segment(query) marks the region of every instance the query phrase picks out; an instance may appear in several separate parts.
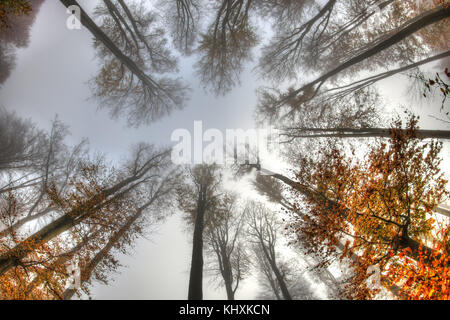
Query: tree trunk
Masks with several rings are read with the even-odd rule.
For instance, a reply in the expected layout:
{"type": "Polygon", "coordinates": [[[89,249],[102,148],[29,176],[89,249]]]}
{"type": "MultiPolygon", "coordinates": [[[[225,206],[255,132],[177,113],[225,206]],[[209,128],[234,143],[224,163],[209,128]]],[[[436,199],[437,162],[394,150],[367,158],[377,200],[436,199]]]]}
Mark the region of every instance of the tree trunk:
{"type": "MultiPolygon", "coordinates": [[[[293,129],[298,131],[298,134],[294,133],[288,133],[282,134],[293,139],[298,138],[321,138],[325,137],[348,138],[371,137],[383,137],[387,138],[391,137],[392,133],[392,129],[388,128],[323,128],[325,129],[317,128],[300,128],[296,129],[293,129]],[[314,134],[307,134],[307,132],[311,132],[314,134]]],[[[442,130],[416,130],[417,138],[422,139],[432,138],[441,139],[450,139],[450,131],[442,130]]]]}
{"type": "MultiPolygon", "coordinates": [[[[81,273],[81,281],[84,282],[88,281],[91,277],[93,271],[98,265],[106,256],[114,246],[124,235],[136,221],[140,218],[147,207],[152,203],[154,199],[137,210],[133,216],[129,217],[125,224],[117,231],[111,236],[107,243],[92,259],[86,267],[81,273]]],[[[72,289],[66,289],[63,295],[64,300],[70,300],[76,292],[76,289],[70,288],[72,289]]]]}
{"type": "Polygon", "coordinates": [[[197,205],[197,215],[195,221],[194,231],[193,238],[193,245],[191,265],[190,275],[188,296],[188,300],[202,300],[203,298],[202,288],[203,272],[203,238],[204,218],[206,206],[205,205],[206,203],[204,186],[202,184],[197,205]]]}
{"type": "Polygon", "coordinates": [[[136,63],[127,56],[122,53],[122,52],[114,43],[95,23],[82,8],[76,0],[60,0],[62,4],[68,8],[73,5],[80,7],[81,17],[81,21],[82,25],[86,27],[98,41],[99,41],[115,55],[118,60],[122,63],[138,78],[147,86],[152,88],[156,86],[156,85],[139,67],[136,63]]]}
{"type": "MultiPolygon", "coordinates": [[[[334,200],[326,198],[322,195],[319,194],[312,189],[292,180],[285,176],[280,174],[273,174],[272,177],[281,181],[282,181],[301,193],[305,196],[324,203],[331,210],[335,210],[340,207],[334,200]]],[[[422,252],[425,256],[430,257],[436,251],[424,245],[422,245],[417,241],[411,238],[403,239],[403,238],[398,241],[399,250],[407,248],[411,248],[411,252],[407,251],[407,255],[416,260],[419,258],[419,248],[421,248],[422,252]]],[[[342,215],[347,215],[347,209],[341,209],[340,211],[342,215]]],[[[436,255],[439,259],[440,254],[436,255]]],[[[424,261],[430,262],[429,259],[424,261]]]]}

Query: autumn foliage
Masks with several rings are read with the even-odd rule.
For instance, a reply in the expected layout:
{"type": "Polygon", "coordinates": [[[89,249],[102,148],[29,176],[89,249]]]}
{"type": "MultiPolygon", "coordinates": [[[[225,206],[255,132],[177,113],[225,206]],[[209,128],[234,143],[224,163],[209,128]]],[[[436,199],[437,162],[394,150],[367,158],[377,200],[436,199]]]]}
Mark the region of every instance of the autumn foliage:
{"type": "Polygon", "coordinates": [[[400,297],[413,299],[432,298],[447,298],[449,293],[448,247],[446,243],[448,236],[448,227],[436,225],[431,213],[447,194],[445,190],[446,181],[439,170],[441,144],[433,141],[423,142],[416,138],[417,118],[411,117],[405,130],[401,128],[401,120],[395,121],[389,141],[381,141],[370,147],[363,160],[356,160],[353,154],[334,148],[322,152],[320,159],[311,170],[306,160],[301,171],[297,175],[298,181],[308,181],[314,185],[314,195],[305,199],[308,204],[306,208],[300,202],[294,205],[295,219],[292,227],[299,240],[307,248],[309,253],[321,256],[326,259],[333,255],[348,262],[353,271],[353,275],[349,280],[342,293],[344,298],[363,299],[374,297],[379,291],[371,288],[367,281],[368,277],[367,271],[370,266],[378,266],[381,271],[381,283],[395,292],[391,286],[406,283],[400,291],[400,297]]]}

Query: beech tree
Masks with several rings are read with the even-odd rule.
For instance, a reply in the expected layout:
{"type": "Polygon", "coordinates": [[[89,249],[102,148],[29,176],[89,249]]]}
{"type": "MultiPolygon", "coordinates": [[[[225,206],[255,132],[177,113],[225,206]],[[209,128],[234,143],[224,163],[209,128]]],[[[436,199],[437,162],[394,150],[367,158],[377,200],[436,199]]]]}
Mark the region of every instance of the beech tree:
{"type": "Polygon", "coordinates": [[[178,189],[178,200],[180,208],[188,214],[187,219],[194,225],[193,236],[193,245],[189,283],[188,300],[203,300],[203,271],[204,261],[203,256],[204,238],[205,220],[213,219],[217,212],[217,207],[221,191],[220,186],[221,178],[218,165],[209,165],[203,164],[198,165],[193,168],[187,168],[187,182],[178,189]]]}
{"type": "Polygon", "coordinates": [[[188,55],[192,54],[194,46],[198,36],[202,1],[198,0],[178,0],[174,1],[160,0],[159,4],[163,6],[166,18],[170,23],[170,33],[174,44],[177,49],[184,54],[188,55]]]}
{"type": "Polygon", "coordinates": [[[316,96],[321,88],[327,80],[334,77],[343,71],[365,60],[366,60],[401,41],[418,31],[427,26],[445,19],[449,17],[449,10],[443,3],[407,21],[397,28],[391,31],[386,35],[381,36],[370,43],[366,45],[353,55],[346,56],[346,60],[314,80],[296,89],[281,95],[279,100],[273,106],[273,108],[278,108],[292,100],[301,100],[301,102],[309,100],[316,96]]]}
{"type": "MultiPolygon", "coordinates": [[[[434,221],[430,214],[442,200],[446,193],[444,186],[446,182],[440,173],[439,158],[440,144],[434,142],[420,143],[415,134],[417,120],[412,117],[405,132],[401,128],[401,123],[397,121],[392,132],[392,136],[388,143],[381,142],[369,150],[366,160],[354,165],[339,150],[331,150],[314,166],[314,170],[309,174],[304,171],[299,172],[298,178],[313,185],[319,197],[305,199],[309,205],[308,212],[302,212],[294,226],[301,242],[308,247],[309,251],[318,254],[333,255],[336,251],[336,245],[342,239],[346,240],[341,258],[349,257],[355,253],[358,257],[351,263],[355,274],[346,288],[345,296],[353,298],[365,298],[375,293],[365,282],[367,278],[366,271],[370,265],[376,265],[386,274],[397,273],[395,259],[407,256],[411,259],[431,265],[437,261],[445,264],[446,258],[444,252],[425,246],[425,239],[431,235],[434,221]],[[320,197],[333,200],[320,201],[320,197]]],[[[443,278],[436,279],[439,284],[445,283],[447,275],[443,274],[443,278]]]]}
{"type": "MultiPolygon", "coordinates": [[[[95,15],[101,20],[102,24],[98,27],[82,8],[81,11],[81,23],[94,35],[94,46],[103,62],[102,68],[98,74],[91,82],[94,92],[94,96],[98,98],[102,106],[110,108],[110,113],[114,118],[124,114],[128,119],[128,124],[137,126],[157,120],[169,114],[173,109],[181,109],[186,98],[187,87],[177,78],[151,76],[149,72],[158,73],[164,73],[176,71],[176,62],[166,46],[167,42],[162,29],[154,27],[156,16],[145,9],[144,4],[128,6],[121,0],[114,3],[110,0],[104,0],[104,6],[97,7],[95,15]]],[[[76,0],[60,0],[67,8],[74,4],[81,8],[76,0]]]]}
{"type": "Polygon", "coordinates": [[[35,126],[29,121],[24,120],[17,116],[14,112],[10,112],[3,108],[0,111],[0,143],[1,147],[0,162],[0,171],[31,168],[36,161],[43,156],[41,148],[44,142],[44,132],[35,128],[35,126]]]}
{"type": "Polygon", "coordinates": [[[245,221],[245,214],[244,210],[239,208],[239,200],[236,195],[230,194],[226,194],[219,200],[219,205],[215,214],[208,222],[205,229],[205,240],[207,244],[207,251],[216,258],[211,267],[213,275],[221,277],[226,290],[228,300],[234,300],[236,292],[242,279],[245,277],[249,270],[249,260],[244,243],[243,233],[243,229],[245,221]]]}
{"type": "Polygon", "coordinates": [[[0,190],[0,195],[4,195],[9,192],[14,191],[16,195],[22,194],[24,199],[24,208],[27,212],[23,216],[18,215],[6,223],[4,230],[0,230],[0,236],[4,236],[18,229],[27,223],[47,216],[55,212],[55,208],[46,194],[51,182],[61,195],[67,191],[69,179],[78,173],[78,165],[85,157],[88,150],[86,139],[70,149],[63,141],[68,133],[67,127],[55,117],[49,134],[35,128],[31,122],[22,120],[11,113],[5,113],[3,118],[6,122],[2,125],[3,137],[5,141],[4,158],[4,178],[0,190]],[[15,137],[17,130],[24,133],[15,137]],[[14,126],[13,130],[8,126],[14,126]]]}

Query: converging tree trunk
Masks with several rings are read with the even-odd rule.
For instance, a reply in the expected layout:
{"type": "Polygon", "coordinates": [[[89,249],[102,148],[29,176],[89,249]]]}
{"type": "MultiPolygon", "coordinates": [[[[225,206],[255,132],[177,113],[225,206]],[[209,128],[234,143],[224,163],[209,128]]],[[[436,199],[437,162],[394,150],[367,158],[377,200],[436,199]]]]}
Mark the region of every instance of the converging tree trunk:
{"type": "Polygon", "coordinates": [[[203,282],[203,239],[204,219],[206,207],[206,186],[200,185],[200,191],[198,196],[197,209],[197,213],[195,219],[193,238],[193,244],[191,266],[189,282],[189,286],[188,297],[189,300],[202,300],[203,298],[202,286],[203,282]]]}
{"type": "MultiPolygon", "coordinates": [[[[308,128],[288,128],[282,135],[287,137],[289,141],[299,138],[328,138],[332,137],[339,138],[381,137],[388,138],[392,136],[392,129],[388,128],[308,128]]],[[[450,140],[450,131],[442,130],[417,130],[416,133],[417,138],[422,139],[432,138],[450,140]]]]}
{"type": "MultiPolygon", "coordinates": [[[[41,229],[16,246],[0,256],[0,276],[12,268],[21,264],[21,260],[33,251],[33,246],[45,243],[82,222],[103,208],[110,203],[121,198],[133,190],[143,182],[142,180],[148,172],[154,169],[159,169],[158,165],[167,156],[169,152],[165,151],[154,155],[141,166],[136,167],[132,175],[122,180],[111,187],[101,191],[91,197],[41,229]]],[[[142,156],[140,152],[137,157],[142,156]]],[[[135,162],[138,163],[138,158],[135,162]]]]}

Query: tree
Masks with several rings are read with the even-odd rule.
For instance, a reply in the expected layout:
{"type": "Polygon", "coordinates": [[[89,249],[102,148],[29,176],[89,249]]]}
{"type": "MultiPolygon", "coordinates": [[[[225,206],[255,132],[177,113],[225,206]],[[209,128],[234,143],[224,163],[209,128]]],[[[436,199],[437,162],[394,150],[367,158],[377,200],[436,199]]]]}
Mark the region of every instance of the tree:
{"type": "MultiPolygon", "coordinates": [[[[282,134],[288,137],[290,141],[299,138],[328,138],[332,137],[337,138],[350,138],[373,137],[383,137],[388,138],[392,136],[392,128],[317,128],[290,128],[289,131],[282,134]]],[[[450,131],[442,130],[422,130],[418,129],[416,132],[416,137],[420,139],[434,138],[437,139],[450,139],[450,131]]]]}
{"type": "Polygon", "coordinates": [[[336,101],[360,89],[365,88],[394,75],[400,73],[413,69],[425,64],[438,60],[443,59],[450,56],[450,50],[445,52],[441,53],[406,66],[380,73],[354,82],[343,86],[326,89],[319,94],[320,96],[325,95],[329,100],[336,101]]]}
{"type": "MultiPolygon", "coordinates": [[[[276,37],[270,44],[264,47],[263,52],[263,56],[258,66],[262,71],[263,75],[269,75],[277,80],[281,80],[294,77],[297,70],[297,66],[302,58],[303,45],[305,38],[310,32],[315,34],[317,33],[322,34],[326,28],[332,12],[337,1],[335,0],[329,0],[311,19],[297,27],[292,28],[290,24],[285,25],[280,23],[281,21],[277,19],[282,26],[278,28],[276,37]],[[320,30],[323,24],[325,29],[320,30]],[[311,29],[315,26],[314,33],[311,29]]],[[[302,1],[300,10],[296,9],[298,16],[304,16],[303,12],[309,7],[313,5],[315,1],[302,1]]],[[[285,15],[285,10],[279,10],[276,14],[275,18],[285,15]]],[[[288,2],[288,8],[293,4],[288,2]]]]}
{"type": "Polygon", "coordinates": [[[61,195],[67,191],[68,181],[77,174],[78,165],[85,158],[87,151],[87,141],[85,140],[71,148],[64,144],[64,140],[68,133],[67,127],[55,117],[49,134],[35,128],[31,122],[22,120],[12,113],[5,112],[2,127],[4,144],[3,163],[4,173],[9,176],[7,183],[0,188],[0,195],[13,191],[17,196],[19,192],[28,198],[24,204],[24,215],[8,221],[4,230],[0,231],[0,236],[5,236],[31,221],[45,217],[54,212],[56,208],[51,205],[51,200],[47,198],[47,191],[51,182],[61,195]],[[15,137],[18,131],[23,133],[15,137]]]}
{"type": "Polygon", "coordinates": [[[0,160],[0,171],[31,168],[36,160],[42,157],[42,152],[41,148],[44,140],[44,134],[41,130],[37,130],[33,124],[29,121],[24,120],[20,118],[13,112],[8,112],[3,107],[0,111],[0,143],[1,147],[0,160]]]}
{"type": "Polygon", "coordinates": [[[292,300],[286,281],[286,275],[281,268],[281,265],[278,261],[279,257],[277,257],[276,247],[279,224],[272,213],[264,205],[257,203],[249,203],[248,208],[248,215],[249,217],[247,233],[255,245],[254,250],[257,257],[260,253],[260,259],[264,259],[258,264],[262,265],[267,264],[270,268],[270,272],[266,266],[263,272],[267,273],[266,276],[270,283],[275,294],[279,287],[280,295],[286,300],[292,300]]]}
{"type": "Polygon", "coordinates": [[[335,127],[366,127],[377,126],[384,121],[380,115],[383,111],[383,107],[380,95],[376,89],[367,87],[355,91],[348,95],[337,100],[331,99],[327,95],[319,96],[312,100],[302,103],[297,103],[300,101],[292,101],[286,110],[282,110],[277,108],[273,108],[273,104],[277,99],[279,91],[275,91],[271,93],[267,91],[262,92],[260,98],[260,102],[258,106],[258,116],[261,123],[277,123],[277,127],[282,130],[289,130],[290,128],[307,127],[316,127],[320,128],[335,127]]]}
{"type": "Polygon", "coordinates": [[[253,0],[221,0],[215,19],[208,29],[206,33],[202,35],[197,50],[201,56],[196,65],[197,71],[202,83],[206,86],[211,86],[213,91],[217,95],[226,93],[239,82],[239,75],[243,68],[243,63],[251,59],[250,51],[257,43],[257,38],[253,28],[250,24],[249,13],[253,0]]]}
{"type": "Polygon", "coordinates": [[[18,16],[31,13],[32,8],[30,2],[27,0],[20,0],[16,1],[12,0],[5,0],[0,3],[0,25],[1,29],[8,28],[10,23],[11,15],[18,16]]]}
{"type": "MultiPolygon", "coordinates": [[[[85,287],[91,282],[94,275],[97,280],[107,283],[105,274],[109,272],[114,271],[117,266],[116,260],[112,254],[113,249],[119,250],[123,253],[126,253],[126,249],[133,244],[134,240],[138,235],[143,234],[144,226],[154,226],[168,216],[168,211],[172,207],[174,191],[177,186],[179,174],[175,171],[167,173],[167,176],[149,185],[146,191],[137,202],[140,206],[129,215],[123,223],[115,226],[114,230],[107,238],[106,242],[96,254],[85,263],[80,273],[80,279],[82,282],[82,287],[85,287]],[[164,213],[160,212],[164,207],[164,213]]],[[[76,292],[74,288],[64,290],[63,296],[65,300],[71,299],[76,292]]]]}
{"type": "MultiPolygon", "coordinates": [[[[176,69],[176,63],[166,46],[167,40],[163,38],[163,30],[152,27],[157,17],[146,10],[142,2],[140,6],[134,5],[129,7],[121,0],[116,4],[109,0],[104,0],[105,6],[98,7],[96,11],[97,16],[102,20],[102,25],[98,27],[85,11],[81,9],[81,22],[94,36],[94,46],[104,63],[98,75],[91,81],[94,91],[94,96],[98,98],[103,106],[110,108],[111,115],[116,117],[123,114],[127,115],[129,124],[137,126],[157,120],[170,113],[173,109],[182,108],[188,88],[179,80],[166,77],[152,77],[147,72],[165,73],[176,69]]],[[[60,0],[67,7],[74,5],[81,6],[74,0],[60,0]]]]}
{"type": "Polygon", "coordinates": [[[25,239],[20,241],[13,247],[0,254],[0,276],[17,266],[21,265],[28,255],[33,253],[35,246],[42,246],[62,233],[71,229],[90,219],[102,218],[110,210],[125,208],[127,203],[127,197],[138,190],[140,186],[149,183],[168,167],[169,150],[158,150],[150,145],[141,144],[136,147],[133,157],[123,171],[116,176],[107,173],[105,166],[100,163],[88,163],[84,165],[81,176],[76,179],[72,180],[73,191],[66,197],[62,197],[54,187],[49,188],[49,196],[63,214],[59,217],[25,239]]]}
{"type": "Polygon", "coordinates": [[[445,19],[449,16],[449,10],[443,4],[436,7],[416,16],[394,30],[392,30],[386,35],[378,38],[367,45],[345,61],[338,65],[319,77],[298,89],[294,90],[282,95],[280,99],[274,104],[273,108],[279,108],[286,103],[294,99],[304,101],[308,101],[317,95],[320,89],[328,79],[334,77],[343,71],[377,54],[399,42],[423,28],[427,26],[445,19]]]}
{"type": "Polygon", "coordinates": [[[171,34],[175,47],[184,54],[189,55],[192,53],[195,42],[197,40],[198,34],[200,15],[200,10],[201,0],[178,0],[174,1],[160,0],[161,5],[165,8],[165,18],[169,21],[171,34]]]}
{"type": "Polygon", "coordinates": [[[210,165],[202,164],[188,170],[188,182],[178,189],[178,200],[180,208],[188,214],[188,220],[194,225],[193,236],[193,244],[189,283],[188,300],[203,300],[203,267],[204,263],[203,254],[203,237],[204,233],[205,219],[214,219],[213,217],[216,213],[220,190],[219,187],[221,179],[218,166],[214,164],[210,165]]]}
{"type": "Polygon", "coordinates": [[[249,262],[245,247],[243,242],[242,235],[245,213],[239,209],[237,196],[232,194],[225,194],[220,200],[220,204],[215,215],[208,222],[205,229],[205,240],[207,244],[207,250],[216,257],[213,267],[214,274],[222,278],[226,291],[228,300],[234,300],[236,292],[239,286],[240,282],[245,276],[249,268],[249,262]]]}
{"type": "Polygon", "coordinates": [[[411,117],[407,130],[401,129],[401,122],[397,121],[392,132],[392,136],[388,143],[382,142],[370,149],[365,160],[355,164],[340,151],[334,150],[324,153],[323,158],[316,163],[312,172],[299,171],[297,178],[312,184],[318,196],[314,198],[306,198],[309,210],[300,214],[293,226],[300,242],[308,248],[308,252],[323,255],[336,255],[336,246],[341,240],[346,241],[340,259],[349,258],[356,253],[357,258],[351,262],[354,273],[346,288],[345,296],[352,298],[365,298],[376,293],[365,284],[367,277],[366,272],[369,266],[377,265],[382,272],[395,273],[396,268],[393,262],[401,254],[417,261],[425,261],[430,265],[443,255],[425,245],[425,239],[431,235],[434,221],[430,215],[446,194],[445,187],[446,182],[440,173],[438,156],[441,146],[436,142],[421,143],[415,134],[417,119],[411,117]],[[421,255],[429,257],[424,259],[421,255]]]}
{"type": "Polygon", "coordinates": [[[16,52],[17,48],[24,48],[29,45],[30,35],[30,29],[34,22],[43,0],[19,0],[13,1],[9,0],[5,0],[0,3],[0,85],[6,81],[15,65],[16,52]]]}
{"type": "Polygon", "coordinates": [[[288,210],[292,209],[291,205],[284,195],[283,192],[283,185],[280,181],[272,179],[270,176],[266,176],[258,174],[253,182],[253,184],[258,193],[266,197],[267,200],[276,204],[280,204],[284,208],[288,210]]]}

